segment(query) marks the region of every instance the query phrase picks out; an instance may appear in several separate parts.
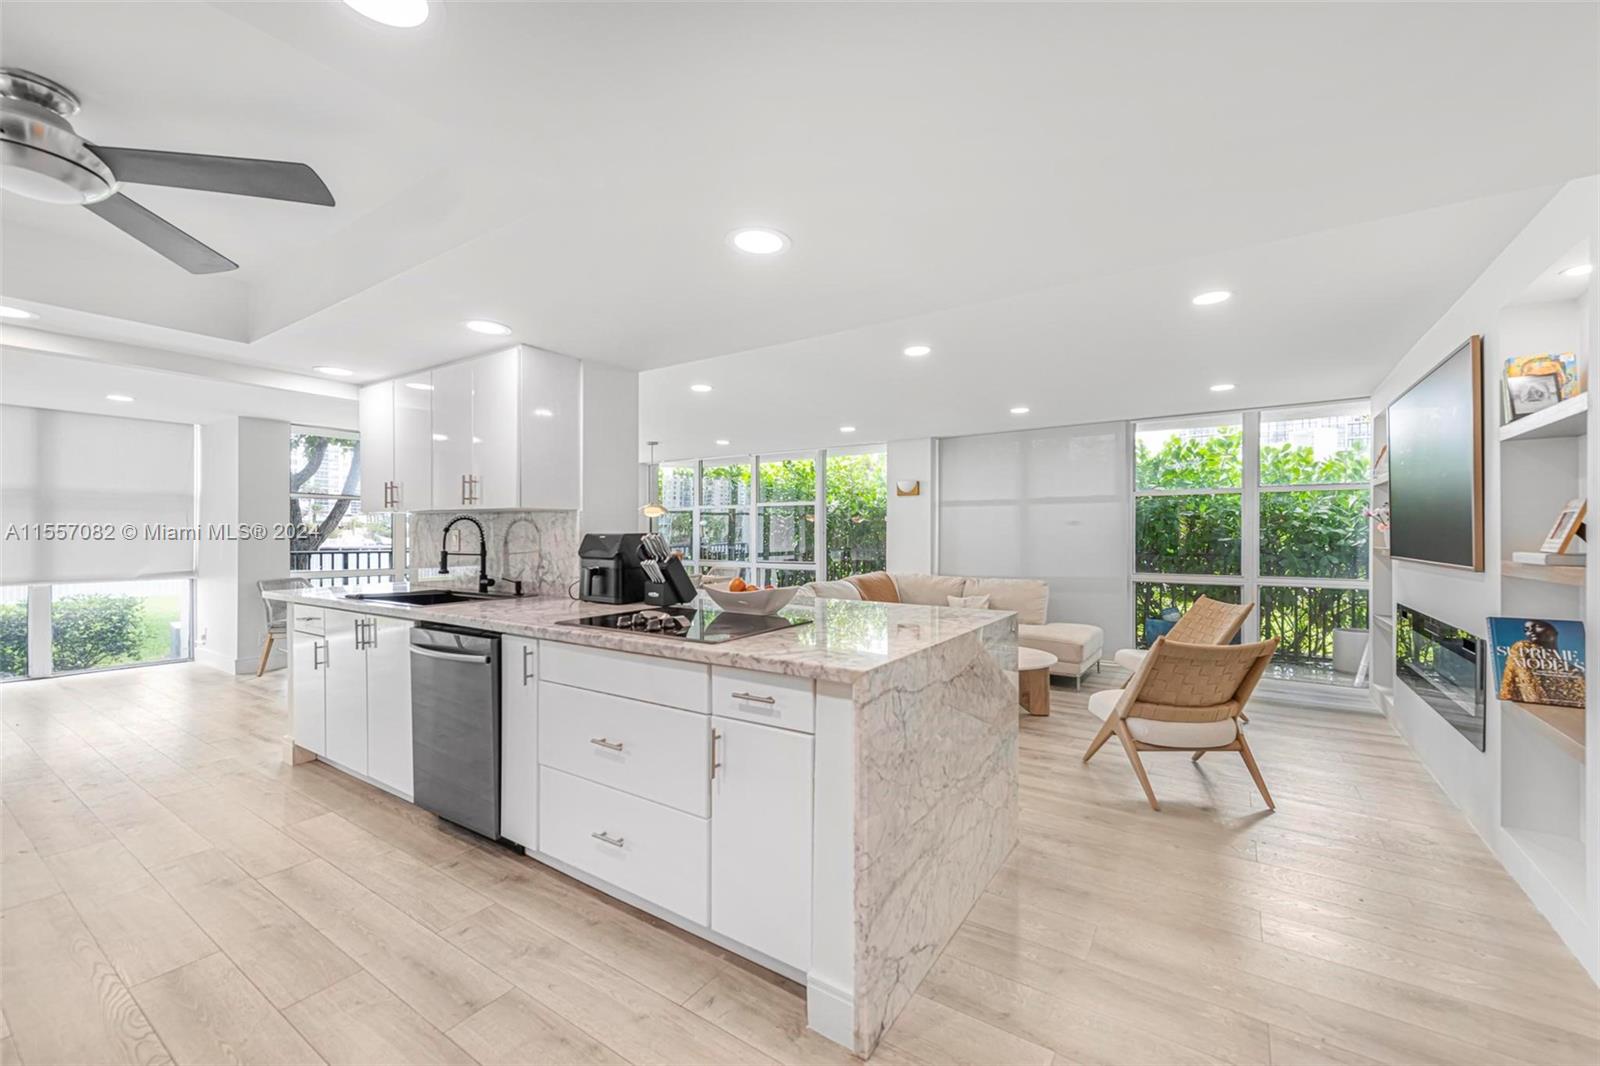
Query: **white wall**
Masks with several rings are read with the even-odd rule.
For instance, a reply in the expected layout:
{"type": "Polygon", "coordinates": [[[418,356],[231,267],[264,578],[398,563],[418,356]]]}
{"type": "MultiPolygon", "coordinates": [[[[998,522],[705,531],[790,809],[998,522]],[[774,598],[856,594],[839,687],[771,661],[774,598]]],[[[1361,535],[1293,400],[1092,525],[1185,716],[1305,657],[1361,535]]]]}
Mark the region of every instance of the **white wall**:
{"type": "Polygon", "coordinates": [[[582,500],[579,515],[579,532],[633,531],[640,528],[639,435],[639,373],[604,363],[583,361],[582,478],[582,500]]]}
{"type": "MultiPolygon", "coordinates": [[[[1501,308],[1517,297],[1576,244],[1589,239],[1594,249],[1600,179],[1588,178],[1566,185],[1407,353],[1374,393],[1374,411],[1385,407],[1473,333],[1485,337],[1485,573],[1474,573],[1400,560],[1394,560],[1394,600],[1482,636],[1487,636],[1487,617],[1501,612],[1499,561],[1512,545],[1502,545],[1500,457],[1497,441],[1500,368],[1509,352],[1500,344],[1501,308]]],[[[1501,797],[1500,763],[1504,739],[1497,700],[1489,699],[1486,752],[1480,752],[1402,683],[1395,686],[1393,721],[1447,794],[1459,806],[1583,962],[1595,974],[1600,947],[1595,935],[1595,857],[1600,844],[1594,756],[1589,756],[1589,919],[1579,919],[1540,885],[1539,876],[1500,827],[1501,797]]],[[[1589,563],[1589,662],[1595,665],[1595,563],[1589,563]]],[[[1593,684],[1589,685],[1588,736],[1600,735],[1593,684]]],[[[1589,498],[1600,498],[1594,482],[1595,463],[1589,462],[1589,498]]]]}
{"type": "Polygon", "coordinates": [[[936,466],[937,442],[930,437],[888,442],[886,449],[887,476],[889,484],[887,516],[887,569],[899,572],[933,572],[935,565],[936,466]],[[898,496],[896,486],[899,481],[916,481],[920,483],[920,494],[915,496],[898,496]]]}
{"type": "MultiPolygon", "coordinates": [[[[201,537],[197,563],[195,657],[198,662],[232,673],[255,672],[265,631],[265,617],[255,582],[260,579],[288,576],[288,540],[270,537],[265,540],[229,540],[201,537]]],[[[289,422],[236,416],[207,423],[201,427],[199,512],[202,531],[213,525],[263,525],[270,531],[288,522],[289,422]]],[[[273,665],[282,665],[282,654],[275,648],[273,665]]]]}

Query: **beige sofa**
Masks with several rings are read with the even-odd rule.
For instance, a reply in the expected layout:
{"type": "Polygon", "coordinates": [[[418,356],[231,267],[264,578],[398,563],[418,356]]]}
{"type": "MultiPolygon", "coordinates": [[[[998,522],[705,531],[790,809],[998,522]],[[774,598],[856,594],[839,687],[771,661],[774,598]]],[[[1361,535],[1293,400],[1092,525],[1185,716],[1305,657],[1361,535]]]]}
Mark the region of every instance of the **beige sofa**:
{"type": "MultiPolygon", "coordinates": [[[[1018,617],[1018,641],[1021,646],[1039,649],[1056,656],[1058,661],[1051,669],[1051,674],[1079,679],[1092,669],[1098,669],[1104,641],[1103,631],[1095,625],[1047,621],[1049,587],[1045,582],[1027,579],[960,577],[910,573],[889,573],[902,603],[949,607],[949,597],[989,596],[989,609],[1015,612],[1018,617]]],[[[808,586],[818,598],[861,599],[859,591],[850,580],[816,582],[808,586]]]]}

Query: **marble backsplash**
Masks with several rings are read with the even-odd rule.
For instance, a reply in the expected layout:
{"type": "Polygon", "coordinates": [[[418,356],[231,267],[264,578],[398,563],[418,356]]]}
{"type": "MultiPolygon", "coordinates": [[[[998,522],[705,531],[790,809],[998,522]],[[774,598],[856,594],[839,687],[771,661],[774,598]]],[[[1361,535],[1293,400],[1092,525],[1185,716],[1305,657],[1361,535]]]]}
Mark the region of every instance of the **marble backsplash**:
{"type": "MultiPolygon", "coordinates": [[[[488,576],[498,581],[522,580],[524,595],[565,596],[578,577],[576,511],[537,510],[472,511],[469,515],[483,525],[487,542],[488,576]]],[[[477,531],[465,521],[451,530],[449,549],[469,554],[450,558],[448,575],[440,576],[438,564],[443,530],[450,521],[467,511],[430,511],[409,514],[408,538],[412,564],[410,580],[477,587],[477,531]]]]}

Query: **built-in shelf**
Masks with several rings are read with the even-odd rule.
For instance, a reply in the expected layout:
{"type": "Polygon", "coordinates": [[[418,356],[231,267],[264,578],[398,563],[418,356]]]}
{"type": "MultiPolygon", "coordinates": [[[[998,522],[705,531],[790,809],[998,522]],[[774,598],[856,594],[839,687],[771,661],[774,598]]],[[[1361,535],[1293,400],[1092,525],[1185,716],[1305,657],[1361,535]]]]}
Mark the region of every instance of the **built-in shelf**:
{"type": "Polygon", "coordinates": [[[1585,759],[1585,713],[1583,708],[1562,707],[1501,700],[1501,706],[1517,709],[1538,725],[1541,732],[1567,754],[1581,762],[1585,759]]]}
{"type": "Polygon", "coordinates": [[[1587,425],[1588,393],[1582,393],[1553,406],[1523,417],[1500,427],[1500,439],[1502,443],[1517,440],[1580,436],[1585,434],[1587,425]]]}
{"type": "Polygon", "coordinates": [[[1502,574],[1506,577],[1563,585],[1582,588],[1586,581],[1586,567],[1552,566],[1518,563],[1508,560],[1502,560],[1502,574]]]}
{"type": "Polygon", "coordinates": [[[1587,859],[1585,845],[1580,839],[1559,834],[1512,826],[1504,826],[1506,833],[1570,906],[1581,912],[1584,906],[1587,859]]]}

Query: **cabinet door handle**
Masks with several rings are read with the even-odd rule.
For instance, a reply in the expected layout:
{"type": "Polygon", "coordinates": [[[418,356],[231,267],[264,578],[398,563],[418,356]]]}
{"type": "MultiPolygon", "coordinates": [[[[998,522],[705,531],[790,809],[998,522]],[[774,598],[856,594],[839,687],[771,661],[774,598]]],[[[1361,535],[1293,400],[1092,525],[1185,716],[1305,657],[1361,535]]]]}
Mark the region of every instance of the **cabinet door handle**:
{"type": "Polygon", "coordinates": [[[367,619],[365,623],[367,628],[367,642],[366,646],[369,648],[375,648],[378,642],[377,638],[378,634],[377,624],[375,619],[367,619]]]}
{"type": "Polygon", "coordinates": [[[617,741],[612,741],[605,737],[597,737],[590,740],[591,744],[617,752],[623,751],[624,747],[623,742],[617,741]]]}
{"type": "Polygon", "coordinates": [[[315,641],[313,644],[313,666],[314,670],[328,666],[327,659],[319,656],[319,650],[324,656],[327,651],[327,643],[324,641],[315,641]]]}
{"type": "Polygon", "coordinates": [[[767,705],[775,705],[777,701],[775,697],[758,695],[746,692],[735,692],[731,694],[733,698],[740,700],[767,705]]]}
{"type": "Polygon", "coordinates": [[[619,837],[612,837],[605,831],[598,831],[590,834],[592,838],[614,847],[620,848],[624,846],[625,838],[619,837]]]}
{"type": "Polygon", "coordinates": [[[470,496],[468,484],[469,480],[469,476],[464,473],[461,477],[461,494],[463,506],[470,502],[470,496]]]}
{"type": "Polygon", "coordinates": [[[524,646],[522,650],[523,664],[523,675],[522,679],[524,686],[528,685],[531,681],[535,680],[535,670],[529,668],[532,664],[534,648],[530,646],[524,646]]]}
{"type": "Polygon", "coordinates": [[[399,511],[402,507],[403,491],[403,483],[397,481],[393,483],[393,508],[399,511]]]}
{"type": "Polygon", "coordinates": [[[717,748],[718,742],[722,737],[721,732],[714,728],[711,733],[710,776],[712,780],[716,779],[718,768],[722,765],[717,758],[717,748]]]}

